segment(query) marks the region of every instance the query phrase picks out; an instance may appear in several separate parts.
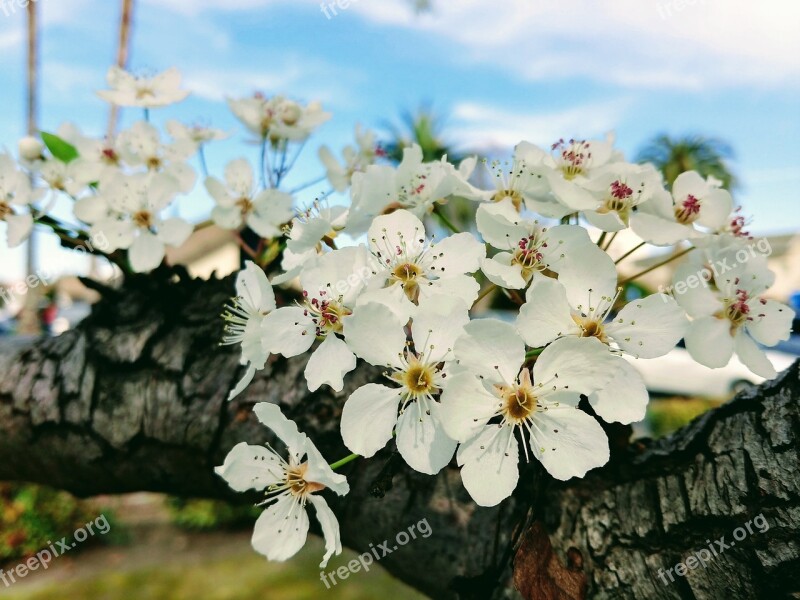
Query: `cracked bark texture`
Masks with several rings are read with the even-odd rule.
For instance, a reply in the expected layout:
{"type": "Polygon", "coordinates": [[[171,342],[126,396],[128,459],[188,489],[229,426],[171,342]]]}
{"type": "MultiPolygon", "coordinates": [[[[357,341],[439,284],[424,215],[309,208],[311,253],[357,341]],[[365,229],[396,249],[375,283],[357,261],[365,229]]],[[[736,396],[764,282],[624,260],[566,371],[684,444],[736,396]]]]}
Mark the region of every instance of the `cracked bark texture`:
{"type": "MultiPolygon", "coordinates": [[[[465,492],[453,464],[434,478],[409,471],[389,447],[373,458],[345,466],[353,491],[344,500],[331,498],[340,520],[344,544],[362,553],[426,518],[434,534],[417,539],[385,557],[380,563],[399,578],[434,598],[800,598],[800,381],[797,364],[778,379],[707,414],[670,437],[655,442],[640,441],[613,452],[610,464],[580,480],[555,483],[535,464],[524,466],[520,485],[514,496],[495,508],[478,508],[465,492]],[[660,574],[724,535],[729,544],[733,531],[761,513],[768,519],[769,531],[755,532],[700,567],[665,584],[660,574]]],[[[132,278],[120,292],[105,290],[103,299],[78,328],[54,339],[5,341],[0,348],[0,480],[40,482],[81,495],[149,491],[243,502],[254,498],[232,493],[211,470],[237,442],[262,443],[273,439],[251,414],[253,402],[278,402],[332,461],[348,454],[338,433],[338,418],[346,396],[359,385],[379,377],[379,371],[360,364],[341,394],[324,391],[308,394],[303,378],[304,358],[273,360],[235,402],[225,402],[228,391],[241,375],[237,349],[217,345],[222,333],[221,308],[233,293],[233,280],[194,281],[179,271],[160,271],[150,277],[132,278]]]]}

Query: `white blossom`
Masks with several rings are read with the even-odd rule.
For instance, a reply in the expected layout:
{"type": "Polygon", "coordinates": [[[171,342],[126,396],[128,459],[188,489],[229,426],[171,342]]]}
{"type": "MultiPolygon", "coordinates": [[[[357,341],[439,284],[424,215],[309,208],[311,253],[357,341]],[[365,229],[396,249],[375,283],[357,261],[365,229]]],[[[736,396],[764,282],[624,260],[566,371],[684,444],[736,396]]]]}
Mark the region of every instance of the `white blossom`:
{"type": "Polygon", "coordinates": [[[246,225],[262,237],[269,239],[280,235],[282,225],[292,218],[292,197],[287,193],[272,189],[258,190],[256,186],[252,167],[246,159],[237,159],[228,163],[225,170],[225,183],[214,177],[205,178],[205,187],[214,200],[216,205],[212,211],[212,218],[217,225],[224,229],[238,229],[246,225]]]}
{"type": "Polygon", "coordinates": [[[476,216],[477,228],[486,242],[501,251],[481,261],[481,270],[492,283],[508,289],[523,289],[540,271],[547,270],[558,272],[567,258],[593,253],[598,251],[585,229],[576,225],[557,225],[548,227],[535,220],[524,218],[515,209],[513,198],[506,197],[496,202],[479,205],[476,216]]]}
{"type": "Polygon", "coordinates": [[[251,382],[257,370],[263,369],[271,349],[270,343],[271,335],[263,326],[264,318],[277,308],[274,293],[264,271],[251,261],[247,261],[243,270],[236,277],[236,296],[223,315],[226,322],[226,334],[222,341],[224,345],[241,344],[241,353],[240,364],[248,366],[243,377],[229,395],[229,401],[241,393],[251,382]]]}
{"type": "Polygon", "coordinates": [[[214,470],[236,491],[243,492],[249,490],[263,491],[267,497],[261,504],[267,506],[256,522],[252,537],[252,547],[272,561],[284,561],[295,555],[305,544],[309,527],[307,504],[313,504],[325,541],[325,553],[319,568],[325,568],[331,556],[340,554],[342,549],[338,521],[320,492],[330,489],[341,497],[349,492],[349,486],[344,476],[334,472],[308,437],[299,432],[295,423],[286,418],[276,404],[258,403],[253,409],[260,422],[270,429],[287,448],[288,455],[285,459],[271,447],[257,446],[241,442],[230,451],[223,464],[214,470]]]}
{"type": "Polygon", "coordinates": [[[32,190],[27,176],[17,168],[16,163],[10,155],[5,153],[0,153],[0,221],[5,222],[7,227],[7,243],[9,247],[15,247],[21,245],[28,237],[33,229],[34,221],[30,209],[30,205],[37,200],[39,195],[32,190]]]}
{"type": "Polygon", "coordinates": [[[188,96],[189,92],[180,88],[181,76],[177,68],[171,68],[152,77],[138,77],[118,67],[112,66],[107,73],[107,82],[110,89],[96,92],[98,96],[109,103],[125,107],[136,107],[149,108],[162,107],[182,101],[188,96]]]}
{"type": "Polygon", "coordinates": [[[348,319],[352,313],[358,297],[366,282],[368,255],[363,245],[340,249],[320,257],[305,266],[300,277],[302,289],[302,301],[296,305],[279,308],[265,318],[264,328],[273,339],[271,346],[273,352],[289,357],[300,355],[309,350],[317,339],[322,341],[310,356],[305,371],[305,376],[310,391],[315,391],[323,384],[329,385],[336,391],[341,391],[344,385],[343,376],[356,367],[356,358],[350,348],[340,337],[348,319]]]}
{"type": "Polygon", "coordinates": [[[379,301],[389,305],[397,314],[409,316],[413,310],[413,305],[433,296],[451,296],[459,298],[467,307],[471,307],[479,292],[479,285],[475,279],[467,274],[477,270],[486,248],[469,233],[455,234],[436,242],[427,239],[423,222],[407,210],[398,210],[392,213],[375,218],[367,233],[369,248],[372,258],[371,264],[374,274],[359,302],[379,301]]]}
{"type": "Polygon", "coordinates": [[[453,346],[469,319],[466,307],[458,298],[430,298],[415,314],[411,327],[412,344],[406,344],[405,321],[383,304],[371,303],[360,306],[345,324],[345,338],[357,355],[372,364],[390,369],[385,375],[391,385],[372,383],[362,386],[352,393],[343,408],[341,426],[343,440],[351,451],[369,457],[385,446],[395,430],[399,453],[414,470],[434,475],[451,460],[457,443],[446,434],[441,421],[439,396],[448,384],[449,363],[453,360],[453,346]]]}
{"type": "Polygon", "coordinates": [[[539,460],[552,476],[560,480],[583,476],[588,470],[604,465],[609,457],[608,441],[602,428],[594,418],[578,409],[581,394],[589,394],[602,387],[617,374],[619,363],[598,340],[567,338],[552,342],[538,357],[532,369],[525,366],[526,354],[525,344],[510,324],[494,319],[477,319],[465,326],[466,333],[456,341],[454,351],[459,367],[442,394],[442,421],[448,434],[461,444],[456,455],[464,485],[476,503],[482,506],[494,506],[511,494],[518,483],[519,442],[527,459],[532,456],[539,460]]]}

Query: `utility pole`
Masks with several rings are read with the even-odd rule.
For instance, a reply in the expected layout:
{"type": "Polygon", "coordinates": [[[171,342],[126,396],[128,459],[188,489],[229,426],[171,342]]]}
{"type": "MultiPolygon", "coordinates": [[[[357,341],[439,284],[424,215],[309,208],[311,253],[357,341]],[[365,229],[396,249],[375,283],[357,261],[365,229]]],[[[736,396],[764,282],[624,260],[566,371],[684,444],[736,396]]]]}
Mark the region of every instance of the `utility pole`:
{"type": "MultiPolygon", "coordinates": [[[[116,60],[115,64],[122,69],[126,69],[128,64],[130,50],[130,40],[134,0],[122,0],[122,4],[119,29],[119,36],[116,60]]],[[[110,109],[107,133],[109,141],[113,140],[115,135],[119,112],[119,108],[113,103],[110,109]]]]}
{"type": "MultiPolygon", "coordinates": [[[[36,136],[38,132],[38,66],[39,61],[38,50],[38,35],[37,2],[27,2],[27,9],[27,135],[36,136]]],[[[27,242],[26,253],[26,270],[28,276],[36,272],[36,251],[35,230],[33,230],[27,242]]]]}

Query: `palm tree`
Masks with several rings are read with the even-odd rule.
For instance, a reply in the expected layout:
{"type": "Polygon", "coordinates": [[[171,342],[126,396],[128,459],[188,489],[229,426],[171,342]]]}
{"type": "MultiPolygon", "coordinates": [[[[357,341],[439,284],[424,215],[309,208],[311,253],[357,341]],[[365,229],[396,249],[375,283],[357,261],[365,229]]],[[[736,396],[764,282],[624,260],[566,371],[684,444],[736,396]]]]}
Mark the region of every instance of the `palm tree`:
{"type": "Polygon", "coordinates": [[[429,106],[424,104],[414,113],[406,111],[402,114],[400,126],[389,123],[387,127],[392,138],[384,146],[388,160],[398,163],[402,160],[404,149],[414,144],[421,146],[424,162],[440,160],[446,154],[451,162],[458,163],[463,157],[453,149],[449,141],[445,140],[442,132],[445,125],[444,119],[429,106]]]}
{"type": "Polygon", "coordinates": [[[694,170],[704,177],[711,176],[721,181],[725,188],[731,189],[737,185],[737,181],[730,169],[728,162],[734,155],[731,146],[722,140],[696,135],[692,135],[674,139],[664,133],[656,137],[638,153],[637,161],[641,163],[653,163],[661,172],[670,186],[681,173],[694,170]]]}

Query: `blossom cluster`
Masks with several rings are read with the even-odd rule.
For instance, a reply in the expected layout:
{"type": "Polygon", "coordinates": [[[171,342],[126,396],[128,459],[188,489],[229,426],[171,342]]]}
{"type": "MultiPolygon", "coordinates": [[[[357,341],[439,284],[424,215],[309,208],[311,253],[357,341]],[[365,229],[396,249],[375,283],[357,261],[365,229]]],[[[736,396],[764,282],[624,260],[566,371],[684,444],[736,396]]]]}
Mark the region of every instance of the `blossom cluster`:
{"type": "MultiPolygon", "coordinates": [[[[305,504],[313,504],[327,541],[324,563],[341,548],[337,523],[321,492],[348,493],[347,481],[334,470],[356,456],[371,458],[391,442],[411,469],[433,476],[455,459],[467,492],[481,506],[495,506],[514,492],[520,476],[520,461],[537,461],[556,480],[580,477],[609,461],[609,442],[600,421],[628,424],[643,419],[649,396],[638,372],[623,355],[646,361],[667,354],[682,338],[695,361],[710,367],[724,366],[735,352],[751,371],[768,378],[776,375],[762,348],[788,338],[794,313],[789,307],[763,296],[775,279],[763,259],[748,260],[676,298],[627,285],[641,274],[622,276],[619,265],[631,252],[614,261],[608,250],[621,232],[643,245],[666,248],[663,263],[687,255],[675,272],[676,281],[741,250],[750,240],[731,194],[716,181],[688,171],[668,186],[654,166],[629,163],[609,139],[558,141],[547,149],[521,141],[509,162],[425,160],[420,146],[407,147],[399,164],[389,164],[371,132],[360,129],[340,160],[326,147],[318,152],[331,191],[298,211],[298,190],[286,191],[285,180],[308,138],[330,117],[317,103],[304,105],[280,96],[228,100],[231,110],[262,149],[256,168],[244,157],[229,161],[221,179],[204,173],[203,185],[214,201],[212,222],[231,231],[252,230],[263,240],[236,279],[236,295],[224,314],[228,326],[223,342],[240,346],[243,376],[228,397],[238,397],[271,356],[308,356],[304,374],[309,392],[325,387],[340,393],[359,360],[382,369],[382,379],[359,386],[344,401],[339,422],[342,440],[354,455],[331,466],[274,404],[256,404],[255,415],[281,439],[289,458],[271,448],[238,444],[216,471],[236,490],[264,491],[268,505],[255,527],[253,546],[272,560],[286,560],[303,545],[309,525],[305,504]],[[447,202],[472,202],[474,217],[460,230],[445,216],[447,202]],[[492,297],[505,296],[515,309],[481,314],[492,297]],[[348,194],[349,203],[331,202],[332,193],[348,194]],[[489,174],[495,185],[481,184],[489,174]]],[[[8,156],[0,156],[0,217],[8,222],[9,244],[18,244],[47,211],[36,207],[47,194],[62,193],[74,199],[74,214],[90,234],[102,233],[127,256],[133,271],[151,271],[163,261],[165,245],[181,245],[193,231],[190,223],[162,215],[178,195],[191,191],[197,177],[188,160],[224,132],[169,122],[169,142],[147,121],[139,121],[111,140],[94,141],[65,126],[47,144],[51,157],[36,140],[25,140],[20,165],[8,156]],[[45,187],[30,186],[26,170],[45,187]]],[[[143,80],[112,70],[104,97],[123,106],[156,107],[183,97],[174,74],[143,80]]]]}

